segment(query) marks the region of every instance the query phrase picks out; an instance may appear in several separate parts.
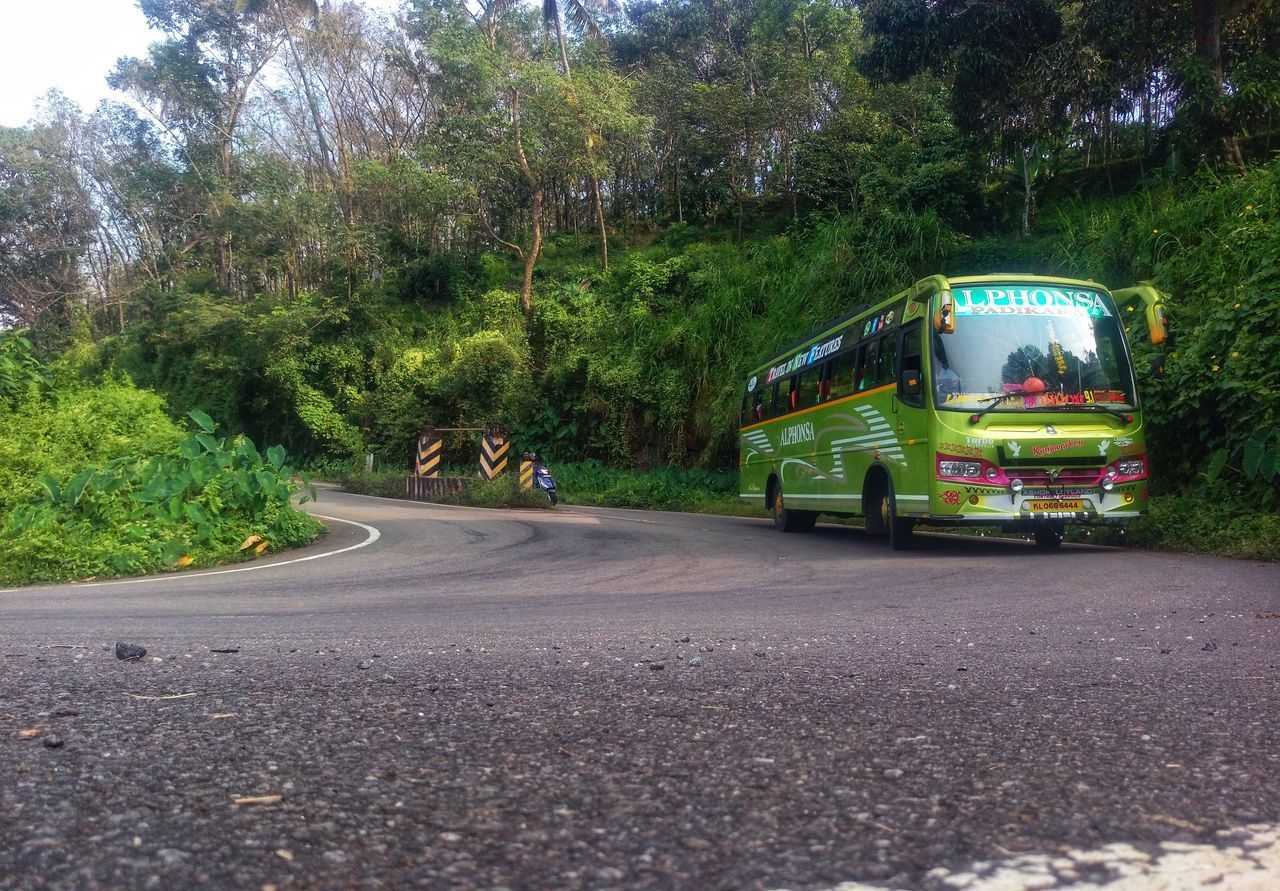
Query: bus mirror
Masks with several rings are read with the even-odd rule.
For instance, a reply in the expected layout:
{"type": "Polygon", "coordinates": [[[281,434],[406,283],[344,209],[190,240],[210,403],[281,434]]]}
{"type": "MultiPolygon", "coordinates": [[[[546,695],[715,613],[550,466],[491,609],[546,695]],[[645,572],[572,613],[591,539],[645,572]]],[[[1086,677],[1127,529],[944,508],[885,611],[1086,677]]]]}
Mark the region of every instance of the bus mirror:
{"type": "Polygon", "coordinates": [[[1169,318],[1164,305],[1164,296],[1151,285],[1145,283],[1115,291],[1111,295],[1120,304],[1140,298],[1145,306],[1145,313],[1150,339],[1153,344],[1162,344],[1171,348],[1173,340],[1169,318]]]}
{"type": "Polygon", "coordinates": [[[935,331],[942,334],[951,334],[955,331],[954,300],[951,290],[942,290],[935,295],[935,306],[933,324],[935,331]]]}
{"type": "Polygon", "coordinates": [[[1147,305],[1146,313],[1151,343],[1172,345],[1172,339],[1167,312],[1161,304],[1147,305]]]}
{"type": "Polygon", "coordinates": [[[915,397],[921,395],[922,391],[922,385],[919,371],[913,370],[906,370],[902,372],[900,383],[900,394],[905,397],[915,397]]]}

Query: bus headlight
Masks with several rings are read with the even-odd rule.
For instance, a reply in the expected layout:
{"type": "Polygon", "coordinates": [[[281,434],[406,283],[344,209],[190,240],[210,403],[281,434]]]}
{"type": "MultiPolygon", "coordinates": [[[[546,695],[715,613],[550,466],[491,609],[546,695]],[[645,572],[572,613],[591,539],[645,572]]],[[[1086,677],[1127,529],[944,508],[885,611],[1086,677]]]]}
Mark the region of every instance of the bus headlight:
{"type": "Polygon", "coordinates": [[[977,479],[981,477],[982,467],[980,463],[976,462],[941,460],[938,465],[940,475],[946,477],[977,479]]]}
{"type": "Polygon", "coordinates": [[[1009,486],[1011,490],[1014,494],[1022,493],[1024,486],[1023,480],[1015,478],[1010,481],[1009,486]]]}
{"type": "Polygon", "coordinates": [[[1101,487],[1104,492],[1110,492],[1114,489],[1115,483],[1113,479],[1109,476],[1102,480],[1101,487]]]}
{"type": "Polygon", "coordinates": [[[1141,458],[1135,459],[1122,459],[1117,464],[1119,476],[1126,477],[1134,477],[1143,475],[1145,472],[1145,461],[1141,458]]]}

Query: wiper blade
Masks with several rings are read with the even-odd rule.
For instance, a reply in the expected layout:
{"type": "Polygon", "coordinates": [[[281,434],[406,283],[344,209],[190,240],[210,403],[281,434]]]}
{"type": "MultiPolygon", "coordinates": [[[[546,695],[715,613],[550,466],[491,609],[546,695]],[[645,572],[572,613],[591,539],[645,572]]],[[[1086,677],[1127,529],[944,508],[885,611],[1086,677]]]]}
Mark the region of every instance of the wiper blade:
{"type": "Polygon", "coordinates": [[[1127,411],[1113,406],[1096,403],[1082,403],[1062,406],[1061,409],[1067,411],[1085,410],[1108,413],[1123,421],[1127,422],[1131,420],[1131,411],[1127,411]]]}
{"type": "MultiPolygon", "coordinates": [[[[1087,411],[1107,413],[1126,423],[1131,420],[1131,412],[1117,407],[1096,403],[1064,403],[1047,405],[1025,406],[1019,410],[1031,412],[1062,412],[1087,411]]],[[[1019,390],[991,397],[987,397],[975,401],[989,403],[975,414],[978,419],[996,407],[1000,402],[1010,398],[1041,395],[1041,393],[1019,390]]]]}
{"type": "Polygon", "coordinates": [[[1031,391],[1023,389],[1016,390],[990,397],[974,400],[980,403],[989,403],[977,412],[970,420],[974,422],[993,409],[1001,402],[1008,399],[1039,395],[1044,391],[1031,391]]]}

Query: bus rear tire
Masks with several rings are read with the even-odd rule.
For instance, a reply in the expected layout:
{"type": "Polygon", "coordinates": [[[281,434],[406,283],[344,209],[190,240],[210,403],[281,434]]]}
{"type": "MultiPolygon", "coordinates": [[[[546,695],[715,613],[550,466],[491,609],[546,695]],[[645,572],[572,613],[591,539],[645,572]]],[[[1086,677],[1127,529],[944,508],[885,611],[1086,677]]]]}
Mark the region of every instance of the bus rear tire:
{"type": "Polygon", "coordinates": [[[785,508],[783,492],[779,482],[775,487],[771,507],[775,528],[785,533],[800,533],[812,531],[816,524],[817,513],[812,511],[803,511],[785,508]]]}
{"type": "Polygon", "coordinates": [[[1044,522],[1035,524],[1033,532],[1035,543],[1038,549],[1045,551],[1051,551],[1059,548],[1064,537],[1065,527],[1063,523],[1044,522]]]}

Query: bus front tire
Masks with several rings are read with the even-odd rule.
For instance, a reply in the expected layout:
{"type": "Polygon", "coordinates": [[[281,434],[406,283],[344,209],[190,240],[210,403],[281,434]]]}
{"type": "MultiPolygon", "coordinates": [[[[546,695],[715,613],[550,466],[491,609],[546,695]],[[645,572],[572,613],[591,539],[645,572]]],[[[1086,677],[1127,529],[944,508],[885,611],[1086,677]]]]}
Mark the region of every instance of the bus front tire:
{"type": "Polygon", "coordinates": [[[812,511],[803,511],[785,508],[783,492],[780,483],[775,488],[772,503],[772,514],[775,528],[785,533],[801,533],[810,531],[816,526],[817,513],[812,511]]]}
{"type": "Polygon", "coordinates": [[[1035,525],[1033,532],[1035,543],[1038,549],[1046,551],[1057,550],[1060,546],[1064,537],[1065,527],[1063,523],[1042,522],[1035,525]]]}
{"type": "Polygon", "coordinates": [[[898,516],[896,508],[896,499],[892,490],[892,485],[882,478],[876,486],[874,495],[875,501],[872,512],[867,515],[867,532],[871,534],[884,534],[888,536],[891,550],[907,550],[912,546],[915,520],[898,516]]]}

